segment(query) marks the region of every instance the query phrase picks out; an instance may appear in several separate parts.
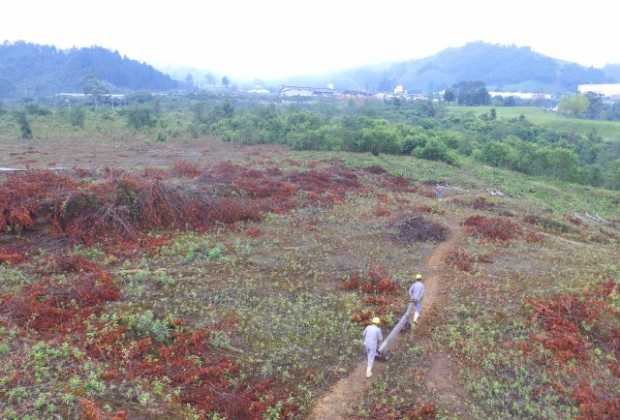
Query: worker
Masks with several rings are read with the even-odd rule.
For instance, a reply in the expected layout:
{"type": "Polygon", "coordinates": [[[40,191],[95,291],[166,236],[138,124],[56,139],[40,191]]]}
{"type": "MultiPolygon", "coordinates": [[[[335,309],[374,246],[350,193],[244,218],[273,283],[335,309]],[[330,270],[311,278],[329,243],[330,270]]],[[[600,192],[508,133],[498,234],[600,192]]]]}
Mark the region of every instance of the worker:
{"type": "Polygon", "coordinates": [[[367,358],[368,362],[367,366],[366,377],[369,378],[372,376],[372,369],[378,350],[380,344],[383,340],[382,332],[379,326],[381,322],[379,317],[374,317],[371,324],[366,327],[363,333],[364,344],[367,354],[367,358]]]}
{"type": "Polygon", "coordinates": [[[422,306],[422,302],[424,295],[425,291],[425,287],[422,281],[422,275],[418,273],[415,278],[415,281],[412,285],[409,290],[409,294],[411,302],[415,305],[415,309],[413,321],[417,323],[419,317],[421,312],[422,306]]]}

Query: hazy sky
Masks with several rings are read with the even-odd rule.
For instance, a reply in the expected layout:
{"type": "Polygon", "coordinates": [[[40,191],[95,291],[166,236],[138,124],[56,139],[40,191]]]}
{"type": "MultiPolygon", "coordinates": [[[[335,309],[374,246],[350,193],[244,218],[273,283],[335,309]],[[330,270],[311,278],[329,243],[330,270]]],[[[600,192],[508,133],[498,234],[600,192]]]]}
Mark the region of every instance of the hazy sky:
{"type": "Polygon", "coordinates": [[[559,58],[597,66],[610,62],[620,62],[619,22],[620,2],[612,0],[564,1],[538,0],[505,1],[497,0],[364,1],[322,0],[253,0],[152,1],[132,0],[4,0],[0,17],[0,40],[24,40],[63,47],[99,45],[116,50],[130,57],[158,65],[186,65],[225,73],[234,77],[253,77],[272,78],[290,75],[320,73],[367,64],[423,57],[450,46],[459,46],[474,40],[530,46],[537,51],[559,58]]]}

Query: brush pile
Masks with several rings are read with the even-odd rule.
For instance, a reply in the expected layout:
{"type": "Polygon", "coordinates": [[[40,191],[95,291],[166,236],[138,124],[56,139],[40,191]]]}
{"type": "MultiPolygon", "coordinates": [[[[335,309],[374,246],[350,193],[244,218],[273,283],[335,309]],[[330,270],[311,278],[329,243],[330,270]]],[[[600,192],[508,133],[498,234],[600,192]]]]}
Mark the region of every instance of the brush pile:
{"type": "Polygon", "coordinates": [[[448,228],[440,224],[428,220],[421,216],[410,217],[405,218],[396,224],[398,231],[393,238],[399,242],[405,244],[411,244],[417,242],[442,242],[447,239],[449,232],[448,228]]]}
{"type": "MultiPolygon", "coordinates": [[[[0,186],[0,232],[17,233],[37,230],[49,235],[63,235],[75,243],[117,243],[138,242],[145,233],[154,230],[191,230],[202,231],[218,225],[231,225],[245,221],[259,221],[266,212],[282,213],[298,207],[315,206],[328,206],[345,201],[347,192],[364,191],[356,174],[340,165],[334,165],[324,169],[284,174],[277,168],[262,170],[249,169],[226,162],[203,172],[188,162],[178,162],[170,171],[146,170],[141,174],[108,170],[102,179],[89,182],[66,175],[60,175],[50,171],[31,171],[9,175],[0,186]]],[[[3,261],[13,261],[18,257],[4,254],[3,261]]]]}

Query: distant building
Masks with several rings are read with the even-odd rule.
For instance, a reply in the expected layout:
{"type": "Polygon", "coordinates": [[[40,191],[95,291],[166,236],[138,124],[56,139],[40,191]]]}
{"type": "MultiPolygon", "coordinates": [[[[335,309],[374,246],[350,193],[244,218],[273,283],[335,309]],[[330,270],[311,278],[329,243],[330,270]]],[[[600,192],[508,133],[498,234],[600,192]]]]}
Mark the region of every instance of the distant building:
{"type": "Polygon", "coordinates": [[[620,82],[615,84],[583,84],[578,86],[578,92],[583,94],[588,93],[592,93],[599,94],[605,97],[620,100],[620,82]]]}
{"type": "MultiPolygon", "coordinates": [[[[55,95],[58,97],[65,98],[69,98],[82,99],[89,98],[94,96],[93,94],[81,93],[59,93],[55,95]]],[[[98,96],[106,98],[115,99],[124,99],[126,95],[122,94],[102,94],[98,95],[98,96]]]]}
{"type": "Polygon", "coordinates": [[[309,87],[289,86],[282,86],[280,90],[280,96],[287,97],[331,97],[335,95],[335,90],[330,88],[309,87]]]}
{"type": "Polygon", "coordinates": [[[490,91],[489,94],[492,97],[501,97],[505,98],[512,97],[525,100],[549,100],[553,98],[551,94],[532,92],[510,92],[494,91],[490,91]]]}
{"type": "Polygon", "coordinates": [[[264,88],[255,88],[257,89],[252,89],[247,91],[247,93],[255,95],[269,95],[270,93],[270,91],[264,88]]]}
{"type": "Polygon", "coordinates": [[[342,98],[364,98],[372,96],[370,93],[364,91],[350,90],[343,90],[337,93],[342,98]]]}
{"type": "Polygon", "coordinates": [[[425,94],[419,93],[410,93],[406,95],[407,100],[412,101],[422,101],[429,100],[429,96],[425,94]]]}

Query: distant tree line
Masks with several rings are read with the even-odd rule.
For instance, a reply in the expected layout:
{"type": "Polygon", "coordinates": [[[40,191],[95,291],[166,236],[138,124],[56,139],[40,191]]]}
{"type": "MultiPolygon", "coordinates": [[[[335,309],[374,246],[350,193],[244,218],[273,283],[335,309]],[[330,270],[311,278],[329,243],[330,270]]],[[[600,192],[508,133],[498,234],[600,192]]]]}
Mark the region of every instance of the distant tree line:
{"type": "Polygon", "coordinates": [[[228,102],[217,105],[196,104],[193,109],[194,119],[192,129],[195,134],[206,133],[215,134],[228,141],[245,144],[273,143],[287,145],[298,150],[329,150],[410,155],[429,160],[441,161],[451,165],[459,165],[463,159],[469,159],[531,175],[610,188],[620,188],[620,148],[605,141],[594,132],[588,135],[545,128],[532,123],[525,118],[498,119],[494,109],[480,116],[445,114],[430,105],[416,104],[415,110],[409,113],[397,106],[384,107],[382,111],[361,108],[354,112],[328,113],[319,111],[261,105],[236,109],[228,102]]]}
{"type": "Polygon", "coordinates": [[[590,93],[572,95],[564,97],[560,102],[558,106],[558,111],[569,116],[600,120],[620,120],[620,102],[606,102],[603,96],[599,94],[588,92],[590,93]]]}
{"type": "Polygon", "coordinates": [[[122,56],[118,53],[99,47],[62,50],[52,47],[22,42],[8,43],[0,44],[0,98],[29,97],[46,96],[61,92],[82,92],[85,80],[94,79],[102,81],[113,90],[143,90],[158,91],[178,88],[178,83],[149,65],[122,56]]]}

